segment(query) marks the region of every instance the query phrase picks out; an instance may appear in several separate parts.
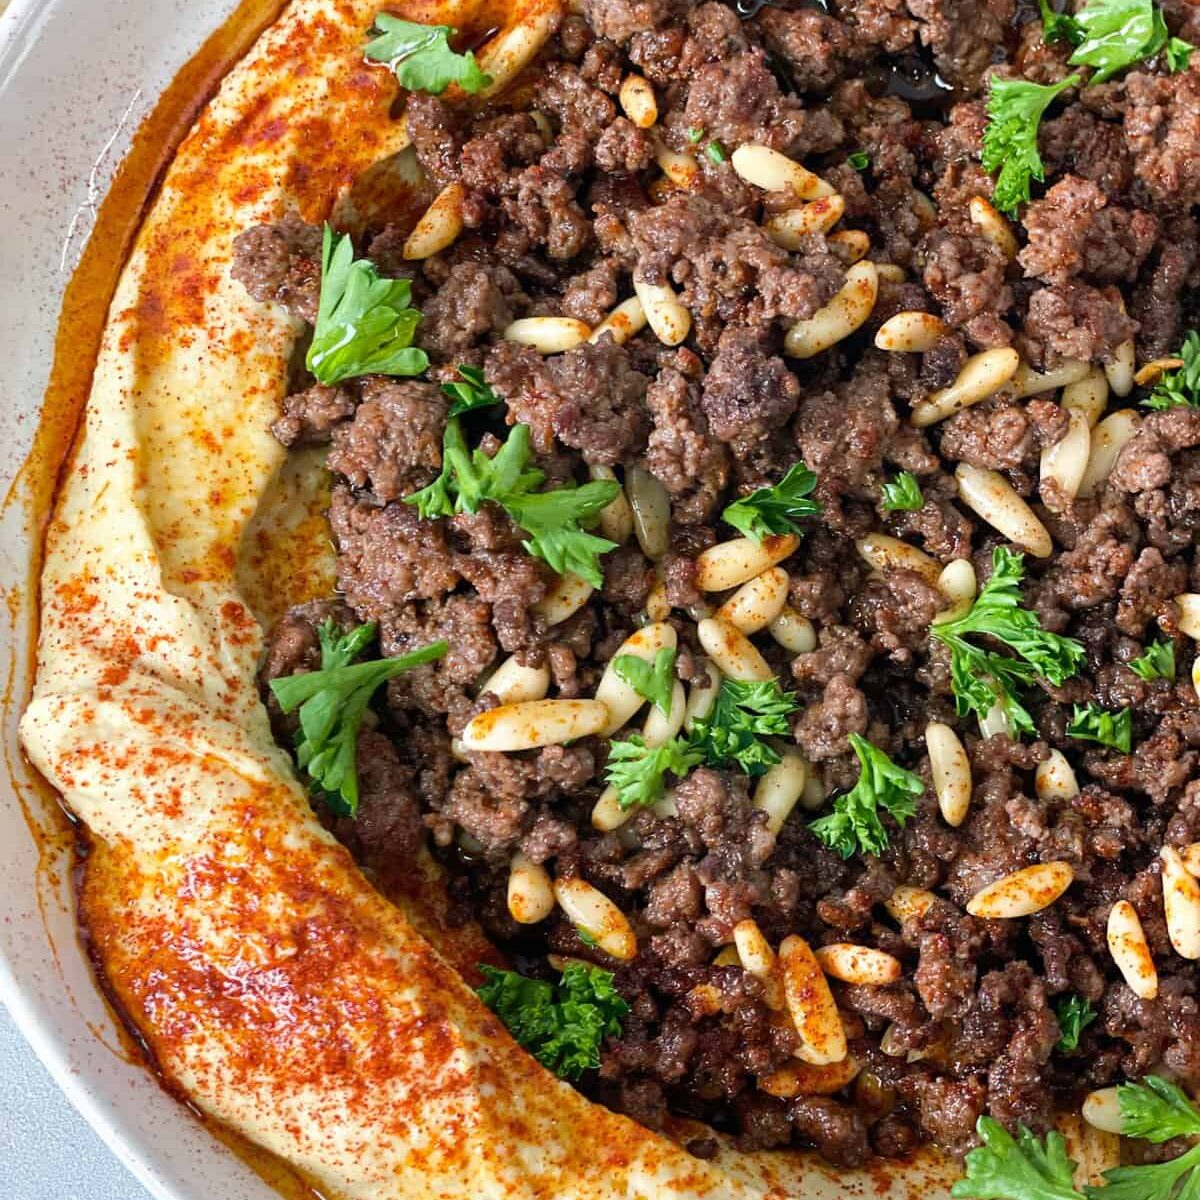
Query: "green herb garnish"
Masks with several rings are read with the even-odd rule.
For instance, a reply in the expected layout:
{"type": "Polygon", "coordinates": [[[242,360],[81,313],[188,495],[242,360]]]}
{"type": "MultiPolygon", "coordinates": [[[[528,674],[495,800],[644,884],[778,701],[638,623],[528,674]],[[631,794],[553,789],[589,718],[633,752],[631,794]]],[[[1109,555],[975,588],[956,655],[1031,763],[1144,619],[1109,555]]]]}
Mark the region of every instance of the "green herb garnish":
{"type": "Polygon", "coordinates": [[[367,43],[364,52],[368,59],[388,64],[402,88],[439,95],[452,83],[457,83],[465,93],[476,93],[491,84],[493,78],[481,70],[473,53],[457,54],[448,42],[457,32],[452,26],[417,24],[382,12],[375,19],[376,36],[367,43]]]}
{"type": "Polygon", "coordinates": [[[1060,1029],[1060,1037],[1054,1048],[1061,1052],[1071,1052],[1078,1048],[1080,1037],[1084,1029],[1097,1019],[1098,1014],[1089,1001],[1076,995],[1071,995],[1060,1001],[1056,1007],[1056,1013],[1060,1029]]]}
{"type": "Polygon", "coordinates": [[[1183,360],[1182,367],[1163,373],[1149,396],[1141,402],[1145,407],[1160,411],[1178,407],[1200,408],[1200,332],[1192,330],[1187,333],[1177,357],[1183,360]]]}
{"type": "Polygon", "coordinates": [[[648,747],[641,735],[632,735],[626,739],[611,741],[604,779],[616,789],[618,805],[624,811],[636,807],[650,807],[662,798],[665,792],[665,775],[669,772],[681,778],[704,760],[704,753],[680,737],[674,737],[658,747],[648,747]]]}
{"type": "Polygon", "coordinates": [[[501,399],[486,382],[482,369],[461,363],[457,368],[458,379],[441,385],[442,392],[453,400],[448,413],[449,418],[459,416],[466,412],[503,403],[501,399]]]}
{"type": "Polygon", "coordinates": [[[1074,46],[1084,40],[1085,34],[1073,17],[1068,13],[1060,13],[1055,11],[1048,0],[1039,0],[1039,4],[1043,29],[1043,42],[1048,43],[1062,42],[1074,46]]]}
{"type": "Polygon", "coordinates": [[[323,800],[339,815],[357,815],[359,800],[356,754],[358,733],[369,702],[380,684],[417,666],[445,656],[448,645],[442,640],[405,655],[350,665],[376,634],[376,625],[370,622],[342,635],[330,620],[317,629],[322,655],[322,669],[270,680],[270,687],[284,713],[299,710],[300,729],[297,735],[297,761],[321,791],[323,800]]]}
{"type": "Polygon", "coordinates": [[[962,1200],[1082,1200],[1073,1183],[1074,1163],[1067,1156],[1064,1138],[1051,1130],[1043,1143],[1024,1125],[1018,1126],[1018,1135],[1015,1139],[993,1118],[982,1116],[975,1126],[983,1144],[965,1155],[966,1176],[954,1184],[951,1195],[962,1200]]]}
{"type": "Polygon", "coordinates": [[[790,731],[789,718],[799,707],[793,694],[783,692],[778,681],[744,682],[726,678],[722,682],[712,708],[706,716],[696,721],[692,733],[692,744],[703,752],[706,762],[715,767],[737,766],[747,775],[760,775],[780,761],[780,754],[762,738],[787,735],[790,731]]]}
{"type": "Polygon", "coordinates": [[[1141,678],[1148,681],[1159,679],[1174,680],[1176,676],[1176,663],[1174,642],[1165,640],[1156,640],[1146,647],[1144,653],[1126,664],[1141,678]]]}
{"type": "Polygon", "coordinates": [[[1067,735],[1078,740],[1093,741],[1127,754],[1131,752],[1132,728],[1132,711],[1128,708],[1124,708],[1115,713],[1106,710],[1094,704],[1074,705],[1072,717],[1066,728],[1067,735]]]}
{"type": "Polygon", "coordinates": [[[585,1071],[599,1067],[602,1038],[620,1036],[622,1021],[630,1008],[614,986],[612,971],[573,962],[566,967],[557,985],[486,965],[479,965],[488,982],[476,989],[483,1002],[503,1021],[515,1039],[560,1078],[578,1079],[585,1071]]]}
{"type": "Polygon", "coordinates": [[[581,926],[576,926],[575,931],[581,943],[588,947],[595,948],[598,944],[597,938],[588,930],[581,926]]]}
{"type": "Polygon", "coordinates": [[[1149,0],[1091,0],[1069,20],[1074,28],[1069,38],[1076,47],[1069,61],[1071,65],[1087,65],[1095,70],[1089,84],[1101,84],[1116,73],[1156,54],[1165,49],[1169,70],[1176,71],[1185,68],[1192,49],[1190,43],[1170,37],[1161,10],[1149,0]]]}
{"type": "Polygon", "coordinates": [[[880,854],[889,845],[889,836],[880,816],[881,809],[889,814],[901,827],[915,814],[917,797],[923,794],[926,787],[917,775],[896,765],[888,755],[857,734],[850,733],[849,740],[860,762],[860,777],[852,789],[835,800],[833,811],[811,823],[810,829],[826,845],[847,859],[857,853],[880,854]]]}
{"type": "Polygon", "coordinates": [[[705,153],[711,162],[718,165],[726,161],[727,155],[723,146],[718,140],[711,140],[705,148],[705,153]]]}
{"type": "Polygon", "coordinates": [[[870,158],[866,151],[859,150],[848,155],[847,162],[854,170],[861,172],[866,170],[870,164],[870,158]]]}
{"type": "Polygon", "coordinates": [[[792,467],[778,484],[756,490],[725,508],[722,514],[724,521],[746,536],[760,542],[767,536],[804,532],[795,519],[818,515],[821,510],[819,503],[807,498],[815,486],[817,477],[800,461],[792,467]]]}
{"type": "Polygon", "coordinates": [[[658,650],[652,663],[636,655],[626,654],[617,656],[613,661],[613,667],[617,677],[629,685],[643,698],[658,707],[664,716],[669,716],[674,692],[676,649],[665,645],[658,650]]]}
{"type": "Polygon", "coordinates": [[[688,129],[687,136],[689,143],[694,145],[699,143],[704,136],[704,130],[699,128],[692,127],[688,129]]]}
{"type": "Polygon", "coordinates": [[[885,483],[882,488],[883,498],[881,507],[885,511],[917,511],[923,507],[924,501],[920,485],[915,475],[907,471],[901,471],[894,481],[885,483]]]}

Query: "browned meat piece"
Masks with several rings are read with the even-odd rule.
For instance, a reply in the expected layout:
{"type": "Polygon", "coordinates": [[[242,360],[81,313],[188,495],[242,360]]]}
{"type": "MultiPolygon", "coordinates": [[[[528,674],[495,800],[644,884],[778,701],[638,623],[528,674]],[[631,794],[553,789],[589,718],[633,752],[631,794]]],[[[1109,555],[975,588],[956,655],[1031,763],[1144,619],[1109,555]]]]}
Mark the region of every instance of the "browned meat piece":
{"type": "Polygon", "coordinates": [[[256,301],[280,303],[292,316],[310,323],[315,322],[320,288],[322,233],[319,227],[306,224],[293,214],[274,224],[256,226],[238,235],[234,242],[234,257],[230,272],[233,279],[242,284],[256,301]]]}

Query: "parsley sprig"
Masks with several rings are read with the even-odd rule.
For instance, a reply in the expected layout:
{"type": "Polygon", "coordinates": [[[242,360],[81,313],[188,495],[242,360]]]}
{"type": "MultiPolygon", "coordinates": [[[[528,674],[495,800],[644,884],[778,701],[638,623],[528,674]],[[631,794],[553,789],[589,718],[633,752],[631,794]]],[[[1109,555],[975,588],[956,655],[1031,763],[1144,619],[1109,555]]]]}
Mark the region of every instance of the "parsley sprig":
{"type": "Polygon", "coordinates": [[[1077,672],[1086,655],[1080,641],[1044,630],[1037,615],[1022,607],[1020,584],[1024,574],[1023,556],[1000,546],[993,551],[993,572],[968,612],[955,620],[932,624],[930,633],[949,648],[951,656],[951,681],[960,717],[974,713],[982,720],[999,702],[1016,733],[1034,734],[1034,720],[1019,698],[1020,692],[1040,675],[1057,686],[1077,672]],[[1017,658],[977,645],[968,638],[989,637],[1014,652],[1017,658]]]}
{"type": "Polygon", "coordinates": [[[469,452],[457,417],[448,420],[443,439],[443,466],[438,478],[425,488],[405,498],[425,518],[449,516],[457,512],[476,512],[486,500],[500,505],[529,536],[522,544],[529,554],[543,559],[556,573],[572,572],[599,588],[604,580],[598,557],[615,548],[615,544],[584,529],[616,495],[620,485],[603,479],[578,486],[565,486],[541,493],[534,490],[544,482],[544,472],[529,465],[531,458],[529,426],[516,424],[503,444],[491,458],[479,448],[469,452]]]}
{"type": "Polygon", "coordinates": [[[1098,1014],[1090,1002],[1084,998],[1073,994],[1062,999],[1055,1008],[1060,1030],[1060,1037],[1054,1048],[1060,1052],[1071,1052],[1077,1049],[1083,1030],[1097,1019],[1098,1014]]]}
{"type": "Polygon", "coordinates": [[[1143,654],[1132,660],[1127,665],[1144,680],[1151,681],[1158,679],[1174,680],[1176,676],[1176,662],[1174,642],[1167,640],[1156,640],[1147,646],[1143,654]]]}
{"type": "Polygon", "coordinates": [[[697,720],[692,731],[692,744],[703,753],[705,761],[715,767],[730,767],[735,765],[749,776],[761,775],[781,760],[781,755],[763,738],[786,735],[790,732],[789,718],[798,708],[794,694],[783,692],[777,679],[752,682],[723,679],[715,701],[707,716],[697,720]]]}
{"type": "Polygon", "coordinates": [[[635,690],[643,698],[658,707],[664,716],[669,716],[674,692],[676,651],[674,647],[663,646],[656,653],[652,663],[636,655],[626,654],[615,656],[612,664],[616,675],[635,690]]]}
{"type": "Polygon", "coordinates": [[[457,417],[469,411],[500,404],[502,400],[486,382],[483,372],[480,368],[461,364],[456,368],[458,379],[441,384],[441,391],[453,400],[448,417],[457,417]]]}
{"type": "Polygon", "coordinates": [[[852,733],[848,738],[860,763],[860,776],[854,787],[836,799],[832,812],[810,824],[810,829],[823,842],[846,859],[857,853],[880,854],[889,844],[888,832],[881,819],[880,810],[890,815],[901,828],[915,814],[917,797],[924,793],[925,786],[919,776],[895,764],[887,754],[859,735],[852,733]]]}
{"type": "Polygon", "coordinates": [[[1067,1157],[1064,1138],[1052,1130],[1043,1143],[1026,1126],[1020,1125],[1016,1139],[991,1117],[979,1117],[976,1128],[983,1144],[965,1156],[966,1177],[956,1182],[950,1192],[953,1197],[974,1200],[1082,1200],[1073,1183],[1074,1163],[1067,1157]]]}
{"type": "Polygon", "coordinates": [[[1044,27],[1044,40],[1065,40],[1075,47],[1069,61],[1071,65],[1092,67],[1094,72],[1089,84],[1101,84],[1118,72],[1164,51],[1168,69],[1173,72],[1186,69],[1193,47],[1186,41],[1170,36],[1161,10],[1150,0],[1090,0],[1074,17],[1054,13],[1049,30],[1044,27]]]}
{"type": "Polygon", "coordinates": [[[635,734],[625,739],[611,741],[609,748],[609,756],[605,772],[605,781],[616,789],[618,805],[624,811],[637,807],[650,807],[665,795],[665,776],[669,773],[681,778],[705,759],[703,751],[678,735],[656,747],[647,746],[643,737],[635,734]]]}
{"type": "Polygon", "coordinates": [[[492,83],[492,77],[480,69],[473,53],[457,54],[448,42],[457,32],[452,26],[421,24],[407,21],[382,12],[375,19],[375,35],[366,45],[364,53],[369,60],[386,63],[396,76],[398,84],[411,91],[424,91],[438,96],[454,82],[465,92],[475,94],[492,83]]]}
{"type": "Polygon", "coordinates": [[[372,696],[382,683],[422,664],[439,659],[448,652],[447,642],[439,641],[402,656],[359,663],[353,661],[376,635],[376,624],[368,623],[341,635],[331,620],[317,627],[323,662],[320,670],[270,680],[271,689],[285,714],[298,710],[300,726],[297,737],[297,759],[333,811],[341,815],[356,816],[359,800],[356,754],[358,733],[372,696]]]}
{"type": "Polygon", "coordinates": [[[901,471],[893,481],[884,484],[882,490],[882,511],[917,511],[923,507],[924,499],[920,485],[915,475],[907,471],[901,471]]]}
{"type": "Polygon", "coordinates": [[[760,542],[767,536],[804,532],[795,519],[818,515],[822,509],[818,503],[808,498],[816,483],[816,475],[800,462],[792,467],[778,484],[756,490],[725,508],[722,515],[723,519],[745,536],[760,542]]]}
{"type": "Polygon", "coordinates": [[[1185,337],[1178,355],[1184,364],[1180,367],[1164,373],[1159,379],[1151,393],[1142,403],[1145,407],[1160,411],[1178,407],[1200,408],[1200,332],[1191,329],[1185,337]]]}
{"type": "Polygon", "coordinates": [[[583,1073],[600,1065],[600,1047],[604,1036],[618,1037],[629,1006],[614,986],[612,972],[574,962],[566,967],[556,985],[485,965],[479,966],[488,981],[476,989],[481,999],[503,1021],[515,1039],[560,1078],[578,1079],[583,1073]]]}
{"type": "Polygon", "coordinates": [[[1072,717],[1066,728],[1067,735],[1078,740],[1093,741],[1126,754],[1131,752],[1132,732],[1132,713],[1130,708],[1124,708],[1114,713],[1090,703],[1086,705],[1074,705],[1072,717]]]}

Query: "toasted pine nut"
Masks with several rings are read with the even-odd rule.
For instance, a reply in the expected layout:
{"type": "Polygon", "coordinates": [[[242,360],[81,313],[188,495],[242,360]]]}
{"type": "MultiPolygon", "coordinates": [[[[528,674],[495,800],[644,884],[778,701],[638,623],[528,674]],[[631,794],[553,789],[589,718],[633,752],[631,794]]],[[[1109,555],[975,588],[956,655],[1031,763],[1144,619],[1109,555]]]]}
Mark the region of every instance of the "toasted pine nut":
{"type": "Polygon", "coordinates": [[[611,899],[581,878],[557,879],[553,886],[556,899],[568,918],[576,927],[584,930],[595,939],[600,949],[619,960],[628,961],[637,955],[637,939],[626,917],[611,899]]]}
{"type": "Polygon", "coordinates": [[[795,1056],[815,1066],[844,1061],[847,1054],[845,1031],[826,978],[809,944],[801,936],[793,935],[784,939],[779,950],[779,959],[788,1009],[800,1040],[795,1056]]]}
{"type": "Polygon", "coordinates": [[[713,961],[713,966],[741,966],[741,959],[736,947],[733,945],[724,946],[716,956],[713,961]]]}
{"type": "Polygon", "coordinates": [[[518,852],[512,857],[507,889],[507,904],[511,916],[520,924],[536,924],[550,915],[554,908],[555,899],[550,876],[543,866],[534,862],[522,853],[518,852]]]}
{"type": "Polygon", "coordinates": [[[878,277],[874,263],[865,259],[848,268],[843,286],[831,300],[808,319],[797,322],[785,335],[784,352],[794,358],[804,359],[811,358],[838,343],[859,328],[870,316],[878,296],[878,277]]]}
{"type": "Polygon", "coordinates": [[[781,646],[795,654],[811,652],[816,647],[816,635],[811,621],[786,604],[782,611],[768,626],[770,634],[781,646]]]}
{"type": "Polygon", "coordinates": [[[646,315],[640,298],[636,295],[617,305],[592,332],[587,341],[597,343],[605,333],[610,334],[617,345],[624,345],[647,325],[646,315]]]}
{"type": "Polygon", "coordinates": [[[571,318],[543,316],[518,319],[507,326],[502,335],[505,339],[530,346],[542,354],[551,355],[566,351],[588,340],[592,331],[585,323],[571,318]]]}
{"type": "Polygon", "coordinates": [[[791,555],[799,544],[799,538],[793,534],[767,536],[760,542],[747,537],[736,538],[716,544],[702,552],[697,558],[696,581],[698,587],[705,592],[723,591],[740,585],[760,575],[791,555]]]}
{"type": "Polygon", "coordinates": [[[764,628],[782,612],[787,597],[789,578],[787,572],[778,567],[773,567],[746,583],[717,610],[716,617],[727,621],[746,634],[753,634],[764,628]]]}
{"type": "Polygon", "coordinates": [[[1200,842],[1192,842],[1180,850],[1180,856],[1186,870],[1195,877],[1200,877],[1200,842]]]}
{"type": "Polygon", "coordinates": [[[421,260],[429,258],[450,246],[458,237],[463,227],[462,204],[466,194],[465,186],[457,181],[444,187],[419,220],[406,240],[403,249],[403,257],[408,260],[421,260]]]}
{"type": "Polygon", "coordinates": [[[642,306],[647,323],[659,341],[668,346],[674,346],[685,340],[691,328],[691,314],[668,285],[648,283],[636,271],[633,278],[633,285],[642,306]]]}
{"type": "Polygon", "coordinates": [[[967,506],[1005,537],[1039,558],[1049,557],[1054,547],[1049,532],[1025,501],[999,472],[960,463],[955,471],[960,497],[967,506]]]}
{"type": "Polygon", "coordinates": [[[558,577],[540,601],[533,606],[535,613],[542,617],[547,626],[552,627],[563,622],[583,607],[587,602],[594,590],[591,584],[571,572],[567,572],[558,577]]]}
{"type": "Polygon", "coordinates": [[[893,283],[903,283],[907,277],[906,273],[902,267],[889,262],[876,263],[877,277],[879,281],[885,281],[893,283]]]}
{"type": "Polygon", "coordinates": [[[657,578],[647,597],[645,608],[647,618],[652,621],[662,621],[667,619],[671,612],[671,605],[667,597],[665,581],[661,578],[657,578]]]}
{"type": "Polygon", "coordinates": [[[892,955],[877,949],[850,943],[835,943],[820,947],[815,952],[815,956],[825,974],[832,978],[852,984],[874,986],[883,986],[898,981],[902,972],[901,963],[892,955]]]}
{"type": "Polygon", "coordinates": [[[926,724],[925,737],[935,792],[943,819],[954,828],[961,825],[968,812],[972,795],[972,777],[969,759],[959,737],[950,726],[937,721],[926,724]]]}
{"type": "Polygon", "coordinates": [[[1091,435],[1087,412],[1080,408],[1068,408],[1069,423],[1068,431],[1058,442],[1043,449],[1040,461],[1040,477],[1042,482],[1052,481],[1068,498],[1074,499],[1077,494],[1089,461],[1091,435]]]}
{"type": "Polygon", "coordinates": [[[1178,629],[1193,640],[1200,641],[1200,593],[1183,593],[1174,597],[1174,602],[1178,609],[1178,629]]]}
{"type": "Polygon", "coordinates": [[[1200,884],[1186,869],[1178,850],[1172,846],[1163,846],[1160,852],[1163,896],[1168,935],[1172,945],[1180,956],[1190,960],[1200,959],[1200,884]]]}
{"type": "Polygon", "coordinates": [[[845,201],[839,194],[819,198],[776,214],[764,221],[764,228],[769,237],[778,245],[790,251],[797,251],[803,248],[807,237],[829,231],[845,214],[845,201]]]}
{"type": "Polygon", "coordinates": [[[688,993],[689,1007],[699,1015],[715,1015],[722,1011],[722,997],[720,991],[712,984],[701,983],[693,986],[688,993]]]}
{"type": "Polygon", "coordinates": [[[777,957],[758,925],[750,918],[737,923],[733,930],[734,941],[743,969],[760,981],[764,987],[764,998],[769,1008],[778,1010],[784,1008],[785,1002],[777,957]]]}
{"type": "Polygon", "coordinates": [[[977,593],[977,578],[973,563],[968,559],[955,559],[945,566],[940,573],[937,580],[937,586],[950,603],[948,607],[935,615],[933,623],[937,624],[957,619],[968,611],[972,605],[977,593]]]}
{"type": "Polygon", "coordinates": [[[1087,417],[1089,428],[1095,426],[1104,412],[1108,399],[1109,385],[1103,372],[1093,367],[1085,377],[1064,387],[1061,398],[1061,405],[1068,410],[1077,409],[1083,411],[1087,417]]]}
{"type": "Polygon", "coordinates": [[[1057,390],[1084,378],[1090,370],[1090,364],[1084,361],[1068,359],[1051,371],[1040,373],[1034,371],[1023,362],[1005,390],[1005,395],[1013,399],[1021,399],[1057,390]]]}
{"type": "Polygon", "coordinates": [[[1134,436],[1141,424],[1141,417],[1133,409],[1123,409],[1109,415],[1099,422],[1091,433],[1089,461],[1077,493],[1081,498],[1093,495],[1097,488],[1106,481],[1121,451],[1127,443],[1134,436]]]}
{"type": "Polygon", "coordinates": [[[799,803],[801,807],[810,812],[816,812],[823,807],[827,798],[827,791],[821,778],[810,767],[808,776],[799,803]]]}
{"type": "Polygon", "coordinates": [[[855,546],[862,558],[880,572],[903,569],[918,574],[931,584],[936,584],[941,573],[941,565],[926,553],[913,546],[889,535],[873,533],[855,541],[855,546]]]}
{"type": "Polygon", "coordinates": [[[769,192],[790,191],[802,199],[809,200],[833,194],[834,188],[790,158],[764,145],[747,143],[734,150],[730,160],[732,168],[744,181],[769,192]]]}
{"type": "Polygon", "coordinates": [[[970,915],[987,919],[1012,919],[1031,915],[1051,905],[1069,888],[1074,878],[1073,867],[1066,861],[1050,861],[1023,868],[999,879],[977,892],[966,905],[970,915]]]}
{"type": "Polygon", "coordinates": [[[510,24],[482,47],[477,56],[480,69],[491,77],[491,82],[474,97],[480,101],[488,99],[505,89],[533,58],[552,35],[560,19],[560,13],[553,8],[529,10],[529,16],[510,24]]]}
{"type": "Polygon", "coordinates": [[[985,739],[1002,734],[1012,738],[1014,730],[1006,710],[1001,702],[997,701],[989,710],[985,716],[979,720],[980,733],[985,739]]]}
{"type": "MultiPolygon", "coordinates": [[[[623,488],[606,507],[602,509],[598,517],[598,524],[601,534],[606,538],[618,544],[626,542],[633,531],[633,513],[623,488]]],[[[616,482],[616,476],[612,468],[601,465],[589,466],[589,475],[592,480],[616,482]]]]}
{"type": "Polygon", "coordinates": [[[666,553],[669,543],[670,497],[661,483],[654,475],[634,463],[625,470],[625,492],[631,507],[634,533],[644,553],[651,559],[657,561],[666,553]]]}
{"type": "Polygon", "coordinates": [[[1134,373],[1134,381],[1140,388],[1157,382],[1165,372],[1177,369],[1185,365],[1183,359],[1176,357],[1168,357],[1149,361],[1134,373]]]}
{"type": "Polygon", "coordinates": [[[590,819],[594,828],[602,832],[610,832],[624,825],[635,813],[635,806],[624,810],[619,806],[617,788],[608,784],[593,808],[590,819]]]}
{"type": "Polygon", "coordinates": [[[1110,911],[1107,923],[1107,942],[1110,954],[1131,990],[1142,999],[1155,999],[1158,992],[1158,980],[1157,971],[1138,915],[1132,904],[1124,899],[1115,903],[1110,911]]]}
{"type": "Polygon", "coordinates": [[[690,732],[696,721],[706,717],[714,705],[720,688],[721,680],[720,672],[711,664],[706,664],[705,671],[708,682],[707,686],[699,686],[699,679],[689,686],[687,704],[685,712],[684,728],[690,732]]]}
{"type": "Polygon", "coordinates": [[[828,235],[826,241],[829,248],[847,267],[864,258],[870,248],[870,239],[868,234],[859,230],[843,230],[828,235]]]}
{"type": "Polygon", "coordinates": [[[596,690],[596,700],[605,706],[608,716],[601,729],[604,736],[610,736],[626,724],[645,702],[644,698],[632,687],[618,676],[614,664],[617,658],[624,655],[633,655],[650,663],[661,648],[674,648],[677,644],[677,635],[674,627],[664,622],[653,622],[637,630],[622,643],[606,667],[596,690]]]}
{"type": "Polygon", "coordinates": [[[676,680],[673,687],[669,713],[665,714],[655,705],[651,705],[643,728],[642,735],[647,747],[659,747],[677,734],[683,725],[686,708],[685,690],[681,681],[676,680]]]}
{"type": "Polygon", "coordinates": [[[774,674],[757,649],[735,626],[718,618],[710,618],[697,623],[697,633],[702,647],[723,675],[739,681],[764,681],[773,678],[774,674]]]}
{"type": "Polygon", "coordinates": [[[935,895],[930,891],[904,885],[896,887],[884,905],[889,914],[898,922],[903,923],[912,918],[924,916],[936,899],[935,895]]]}
{"type": "Polygon", "coordinates": [[[1122,1120],[1118,1098],[1118,1089],[1114,1086],[1090,1092],[1084,1099],[1081,1110],[1084,1120],[1096,1128],[1109,1133],[1120,1134],[1122,1130],[1122,1120]]]}
{"type": "Polygon", "coordinates": [[[767,830],[777,835],[801,797],[808,779],[808,766],[804,758],[795,750],[786,749],[781,752],[780,761],[771,767],[761,777],[754,791],[753,807],[767,812],[767,830]]]}
{"type": "Polygon", "coordinates": [[[461,739],[465,748],[471,751],[513,752],[568,742],[603,731],[609,720],[608,708],[599,700],[544,699],[500,706],[478,714],[471,720],[463,731],[461,739]]]}
{"type": "Polygon", "coordinates": [[[655,140],[655,158],[658,166],[672,183],[683,189],[689,189],[694,184],[699,172],[699,166],[693,155],[672,151],[655,135],[655,140]]]}
{"type": "Polygon", "coordinates": [[[1038,764],[1035,773],[1035,790],[1039,799],[1048,800],[1069,800],[1080,794],[1080,790],[1075,773],[1066,757],[1058,749],[1052,749],[1049,757],[1038,764]]]}
{"type": "Polygon", "coordinates": [[[999,347],[980,352],[967,359],[951,386],[935,391],[912,408],[910,423],[919,428],[930,426],[993,395],[1013,378],[1020,364],[1019,354],[1010,347],[999,347]]]}
{"type": "Polygon", "coordinates": [[[934,314],[918,311],[905,311],[896,314],[883,323],[875,335],[875,346],[879,349],[891,352],[927,352],[945,335],[947,327],[941,319],[934,314]]]}
{"type": "Polygon", "coordinates": [[[1116,347],[1112,361],[1104,365],[1104,370],[1109,386],[1114,394],[1119,397],[1125,397],[1133,390],[1135,363],[1135,343],[1129,339],[1116,347]]]}
{"type": "Polygon", "coordinates": [[[658,107],[653,89],[647,80],[639,75],[631,73],[623,81],[619,90],[618,96],[621,107],[625,114],[634,125],[643,129],[652,128],[658,119],[658,107]]]}
{"type": "Polygon", "coordinates": [[[540,700],[546,696],[551,680],[550,671],[547,666],[535,667],[525,666],[512,655],[502,663],[485,682],[481,691],[491,693],[503,704],[512,704],[540,700]]]}
{"type": "Polygon", "coordinates": [[[984,237],[1011,262],[1018,252],[1018,244],[1009,222],[983,197],[975,196],[969,202],[968,209],[971,220],[977,226],[984,237]]]}
{"type": "Polygon", "coordinates": [[[839,1062],[817,1066],[797,1060],[757,1079],[758,1086],[768,1094],[782,1098],[793,1098],[798,1095],[832,1095],[851,1083],[861,1070],[861,1064],[849,1054],[839,1062]]]}

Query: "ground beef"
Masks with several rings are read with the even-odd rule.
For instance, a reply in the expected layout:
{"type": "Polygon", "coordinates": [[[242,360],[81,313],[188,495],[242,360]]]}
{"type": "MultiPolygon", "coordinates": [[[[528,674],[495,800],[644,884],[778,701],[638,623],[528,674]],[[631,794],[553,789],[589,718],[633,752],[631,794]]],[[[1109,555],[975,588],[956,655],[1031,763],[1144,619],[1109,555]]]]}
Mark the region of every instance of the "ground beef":
{"type": "Polygon", "coordinates": [[[322,234],[319,227],[306,224],[293,214],[274,224],[256,226],[238,235],[234,241],[231,275],[257,301],[279,303],[295,318],[311,323],[316,319],[320,282],[322,234]]]}
{"type": "Polygon", "coordinates": [[[473,347],[489,335],[500,332],[523,310],[527,300],[516,277],[504,266],[487,266],[474,262],[462,262],[454,265],[435,293],[423,306],[423,317],[418,332],[418,341],[435,362],[456,362],[468,356],[473,347]]]}
{"type": "Polygon", "coordinates": [[[704,383],[700,405],[714,436],[722,442],[735,444],[735,452],[785,425],[796,409],[800,393],[799,384],[781,358],[766,353],[754,334],[731,330],[722,335],[704,383]]]}
{"type": "Polygon", "coordinates": [[[285,447],[323,444],[329,440],[332,432],[341,422],[354,415],[358,399],[351,389],[343,386],[333,387],[317,384],[299,392],[285,398],[282,415],[272,424],[271,431],[285,447]]]}

